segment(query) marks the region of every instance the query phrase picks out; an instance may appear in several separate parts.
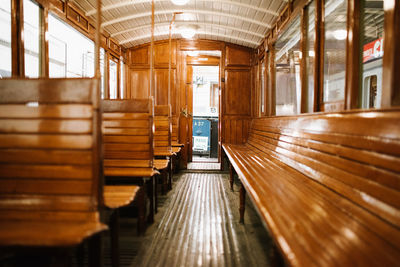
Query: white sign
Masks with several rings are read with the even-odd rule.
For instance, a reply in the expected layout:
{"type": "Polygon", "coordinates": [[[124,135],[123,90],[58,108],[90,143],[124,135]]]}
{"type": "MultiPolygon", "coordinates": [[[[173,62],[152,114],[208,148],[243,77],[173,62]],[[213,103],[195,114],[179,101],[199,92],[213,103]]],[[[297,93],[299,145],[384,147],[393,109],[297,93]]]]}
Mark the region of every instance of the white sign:
{"type": "Polygon", "coordinates": [[[208,137],[197,136],[193,136],[193,149],[203,151],[207,151],[208,149],[208,137]]]}

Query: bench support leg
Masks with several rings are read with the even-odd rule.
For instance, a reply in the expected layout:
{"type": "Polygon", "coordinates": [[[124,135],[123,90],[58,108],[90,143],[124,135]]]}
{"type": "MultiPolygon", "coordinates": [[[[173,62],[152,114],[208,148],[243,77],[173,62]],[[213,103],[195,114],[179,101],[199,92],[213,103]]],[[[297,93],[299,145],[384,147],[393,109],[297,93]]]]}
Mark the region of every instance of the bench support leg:
{"type": "Polygon", "coordinates": [[[137,204],[138,208],[138,222],[137,229],[138,235],[144,234],[146,225],[145,219],[146,209],[146,195],[144,191],[144,187],[139,188],[137,204]]]}
{"type": "Polygon", "coordinates": [[[119,244],[119,209],[117,209],[111,214],[110,223],[110,227],[111,247],[111,255],[112,267],[117,267],[120,265],[119,244]]]}
{"type": "Polygon", "coordinates": [[[149,199],[150,199],[150,209],[148,217],[148,221],[149,223],[153,223],[154,221],[154,178],[155,176],[153,175],[148,182],[148,191],[147,191],[149,199]]]}
{"type": "Polygon", "coordinates": [[[244,222],[245,203],[245,198],[246,192],[244,187],[242,183],[241,185],[240,190],[240,205],[239,210],[240,216],[240,220],[239,222],[243,224],[244,222]]]}
{"type": "Polygon", "coordinates": [[[229,178],[231,191],[234,191],[233,187],[234,181],[234,170],[232,164],[229,165],[230,180],[229,178]]]}
{"type": "Polygon", "coordinates": [[[89,239],[89,267],[102,266],[103,266],[103,262],[102,245],[102,234],[98,234],[89,239]]]}
{"type": "Polygon", "coordinates": [[[169,159],[168,172],[168,189],[171,190],[172,188],[172,174],[173,176],[172,167],[172,158],[169,159]]]}

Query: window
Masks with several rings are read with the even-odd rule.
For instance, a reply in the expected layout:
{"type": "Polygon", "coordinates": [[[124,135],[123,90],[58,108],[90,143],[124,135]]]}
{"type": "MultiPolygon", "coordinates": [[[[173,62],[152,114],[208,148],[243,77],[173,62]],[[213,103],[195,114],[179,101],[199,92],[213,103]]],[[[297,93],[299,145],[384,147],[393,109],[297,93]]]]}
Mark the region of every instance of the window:
{"type": "Polygon", "coordinates": [[[123,90],[125,90],[124,86],[125,78],[125,67],[124,63],[121,57],[120,64],[120,98],[123,99],[124,99],[125,95],[125,91],[123,90]]]}
{"type": "Polygon", "coordinates": [[[100,64],[101,82],[101,97],[103,100],[106,96],[105,97],[106,85],[105,68],[105,52],[104,48],[100,48],[100,64]]]}
{"type": "Polygon", "coordinates": [[[118,97],[118,62],[114,61],[114,59],[110,59],[109,62],[109,98],[112,99],[117,99],[118,97]]]}
{"type": "Polygon", "coordinates": [[[94,77],[94,42],[87,38],[79,32],[53,15],[49,13],[49,71],[50,77],[94,77]]]}
{"type": "Polygon", "coordinates": [[[363,80],[361,84],[361,102],[362,108],[379,108],[380,106],[382,95],[382,67],[383,47],[384,17],[383,0],[379,1],[364,1],[363,20],[363,28],[361,31],[361,43],[362,61],[361,72],[363,80]]]}
{"type": "Polygon", "coordinates": [[[0,64],[0,78],[5,77],[11,77],[12,73],[12,60],[11,37],[11,0],[2,0],[0,6],[0,59],[1,57],[0,64]]]}
{"type": "Polygon", "coordinates": [[[265,113],[265,63],[264,58],[261,62],[261,65],[260,72],[261,70],[260,79],[261,77],[260,84],[261,82],[260,86],[261,108],[261,113],[265,113]]]}
{"type": "Polygon", "coordinates": [[[312,1],[307,8],[308,16],[307,26],[306,53],[305,57],[306,61],[306,77],[307,81],[306,84],[307,95],[306,99],[307,101],[306,108],[306,112],[313,112],[314,108],[314,78],[315,56],[315,46],[314,48],[315,42],[315,1],[312,1]]]}
{"type": "Polygon", "coordinates": [[[24,0],[23,3],[24,29],[24,38],[25,60],[25,73],[26,77],[33,78],[39,77],[40,73],[40,16],[40,9],[38,5],[30,0],[24,0]]]}
{"type": "Polygon", "coordinates": [[[347,0],[325,0],[325,30],[324,37],[325,35],[324,50],[324,70],[323,101],[326,102],[344,101],[345,80],[346,62],[346,50],[347,28],[347,0]]]}
{"type": "Polygon", "coordinates": [[[294,20],[278,38],[275,44],[275,73],[276,84],[275,88],[276,92],[276,115],[291,115],[300,113],[300,100],[301,92],[300,69],[300,61],[301,57],[300,48],[300,18],[298,15],[294,20]]]}

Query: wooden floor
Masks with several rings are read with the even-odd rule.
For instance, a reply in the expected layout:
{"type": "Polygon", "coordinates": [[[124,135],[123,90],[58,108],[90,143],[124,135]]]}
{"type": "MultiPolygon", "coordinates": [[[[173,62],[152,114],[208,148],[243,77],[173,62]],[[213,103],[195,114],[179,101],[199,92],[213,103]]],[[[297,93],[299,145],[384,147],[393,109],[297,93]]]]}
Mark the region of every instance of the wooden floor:
{"type": "Polygon", "coordinates": [[[196,162],[190,162],[192,163],[188,163],[188,168],[189,172],[193,170],[220,170],[220,163],[214,163],[196,162]]]}
{"type": "Polygon", "coordinates": [[[228,191],[228,175],[211,173],[183,173],[177,177],[177,181],[173,189],[156,218],[156,223],[150,228],[131,266],[269,266],[267,256],[270,244],[270,239],[254,211],[248,206],[244,225],[238,223],[238,186],[234,192],[228,191]]]}

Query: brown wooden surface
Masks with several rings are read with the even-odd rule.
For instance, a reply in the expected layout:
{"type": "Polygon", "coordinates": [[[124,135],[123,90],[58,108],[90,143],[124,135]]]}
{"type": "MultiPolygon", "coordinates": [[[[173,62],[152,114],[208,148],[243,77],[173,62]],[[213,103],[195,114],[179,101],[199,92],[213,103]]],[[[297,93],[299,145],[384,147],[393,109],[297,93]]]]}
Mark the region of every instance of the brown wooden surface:
{"type": "Polygon", "coordinates": [[[123,207],[128,205],[132,203],[135,199],[136,195],[140,188],[139,186],[132,185],[126,186],[128,185],[106,185],[108,186],[104,186],[104,206],[110,209],[115,209],[123,207]]]}
{"type": "Polygon", "coordinates": [[[396,110],[383,111],[357,112],[257,119],[253,120],[248,143],[244,145],[224,145],[224,149],[256,207],[265,221],[281,251],[290,265],[297,266],[340,266],[355,265],[366,266],[383,265],[387,266],[396,265],[400,258],[400,212],[400,187],[398,183],[400,170],[400,149],[399,145],[400,127],[400,112],[396,110]]]}
{"type": "Polygon", "coordinates": [[[77,245],[85,239],[107,228],[99,220],[99,208],[102,204],[102,185],[100,159],[98,151],[99,136],[97,135],[98,119],[98,88],[97,81],[93,79],[76,79],[72,80],[60,79],[50,80],[37,79],[33,80],[1,80],[0,85],[0,223],[0,246],[57,246],[64,247],[77,245]]]}
{"type": "Polygon", "coordinates": [[[107,177],[149,177],[154,175],[153,164],[153,154],[152,109],[152,101],[149,99],[131,99],[127,100],[102,100],[103,114],[103,130],[104,152],[104,172],[107,177]]]}

